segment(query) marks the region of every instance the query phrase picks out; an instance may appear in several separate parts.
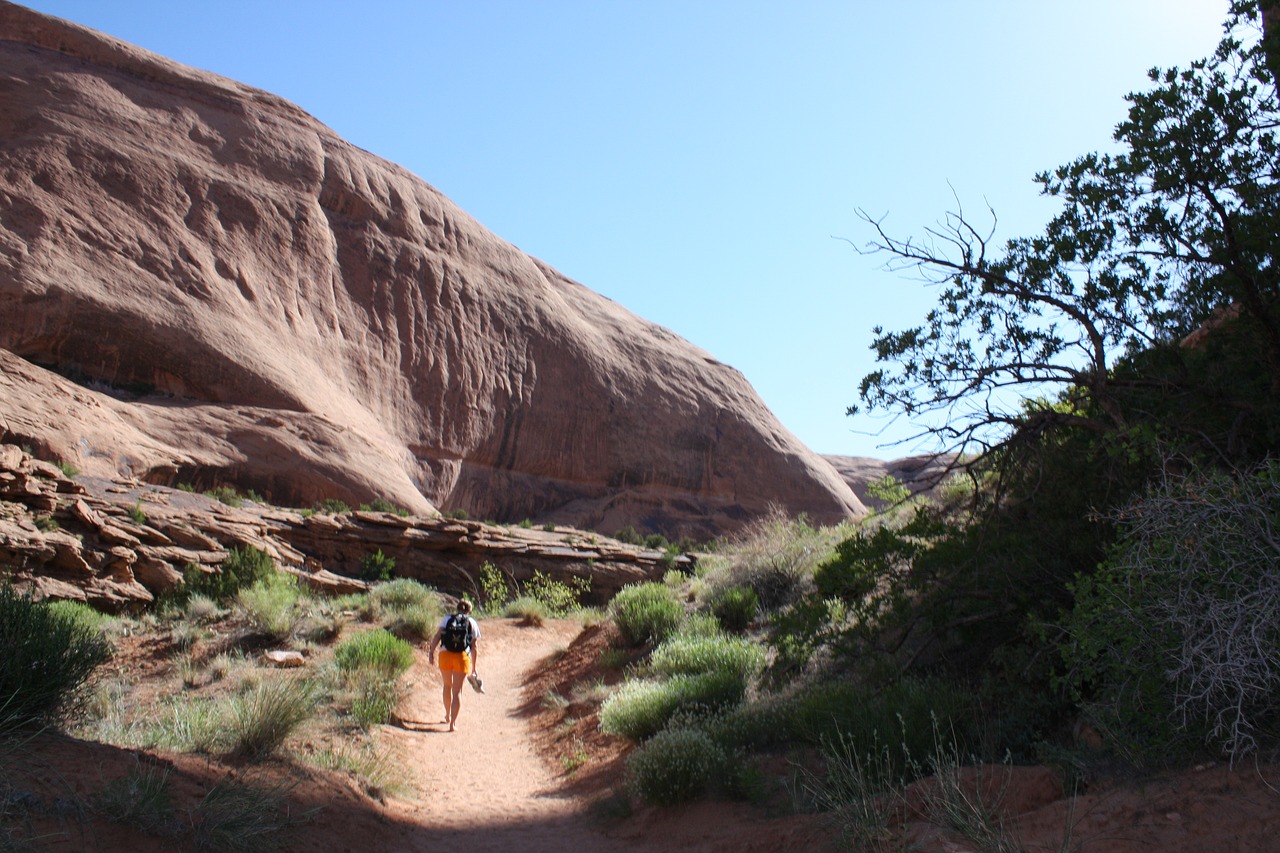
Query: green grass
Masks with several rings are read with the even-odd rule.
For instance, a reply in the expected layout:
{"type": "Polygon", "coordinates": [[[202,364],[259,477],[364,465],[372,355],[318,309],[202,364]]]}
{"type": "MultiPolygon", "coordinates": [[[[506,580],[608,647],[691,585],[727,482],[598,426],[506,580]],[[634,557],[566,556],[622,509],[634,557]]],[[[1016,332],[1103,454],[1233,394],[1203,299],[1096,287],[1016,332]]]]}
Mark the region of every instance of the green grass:
{"type": "Polygon", "coordinates": [[[732,672],[715,672],[695,675],[677,675],[662,681],[637,680],[628,682],[604,703],[600,711],[600,724],[603,731],[638,741],[651,737],[660,731],[678,714],[687,717],[707,716],[734,706],[742,701],[745,691],[743,681],[732,672]]]}
{"type": "Polygon", "coordinates": [[[169,769],[150,763],[138,762],[134,769],[124,776],[109,780],[93,799],[93,805],[98,814],[113,822],[129,825],[151,835],[174,835],[181,828],[169,789],[169,769]]]}
{"type": "Polygon", "coordinates": [[[683,636],[677,635],[658,646],[650,656],[649,666],[652,671],[661,675],[694,674],[721,672],[733,674],[745,683],[760,672],[765,662],[765,653],[762,645],[743,638],[723,636],[683,636]]]}
{"type": "Polygon", "coordinates": [[[315,713],[317,697],[314,685],[309,681],[293,678],[276,678],[265,681],[244,695],[232,700],[228,723],[230,752],[234,755],[252,760],[260,760],[274,754],[289,736],[315,713]]]}
{"type": "Polygon", "coordinates": [[[340,673],[347,674],[360,668],[382,674],[389,678],[401,675],[412,665],[413,653],[411,645],[383,629],[374,629],[349,638],[338,645],[335,650],[335,661],[340,673]]]}
{"type": "Polygon", "coordinates": [[[267,853],[278,849],[284,839],[281,833],[304,818],[295,818],[290,815],[286,800],[293,787],[291,783],[279,783],[269,786],[247,785],[231,781],[216,784],[195,808],[191,817],[195,848],[198,853],[267,853]]]}

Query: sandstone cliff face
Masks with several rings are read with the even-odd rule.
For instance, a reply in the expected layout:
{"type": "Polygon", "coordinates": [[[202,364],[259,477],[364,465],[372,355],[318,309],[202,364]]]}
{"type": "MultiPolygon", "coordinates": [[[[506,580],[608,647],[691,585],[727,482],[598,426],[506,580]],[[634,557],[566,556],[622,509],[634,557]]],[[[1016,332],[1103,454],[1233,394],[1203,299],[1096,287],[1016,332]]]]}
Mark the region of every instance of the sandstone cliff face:
{"type": "Polygon", "coordinates": [[[529,517],[612,531],[626,524],[675,534],[712,535],[776,504],[824,522],[862,513],[862,504],[829,464],[808,450],[773,418],[741,375],[667,330],[642,320],[491,234],[420,178],[346,143],[295,106],[266,93],[169,61],[89,30],[0,1],[0,367],[0,438],[27,444],[92,474],[133,477],[162,484],[233,482],[284,503],[306,504],[328,496],[356,503],[380,496],[422,514],[439,507],[502,520],[529,517]]]}

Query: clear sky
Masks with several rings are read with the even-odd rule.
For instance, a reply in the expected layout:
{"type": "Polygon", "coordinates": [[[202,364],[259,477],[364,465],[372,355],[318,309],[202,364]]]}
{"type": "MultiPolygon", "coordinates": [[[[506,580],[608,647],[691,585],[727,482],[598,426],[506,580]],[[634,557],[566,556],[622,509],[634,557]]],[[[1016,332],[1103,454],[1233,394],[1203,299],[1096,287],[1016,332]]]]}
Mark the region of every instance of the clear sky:
{"type": "Polygon", "coordinates": [[[1038,196],[1033,174],[1110,145],[1111,131],[1125,115],[1124,93],[1145,87],[1148,67],[1186,64],[1211,52],[1221,33],[1228,0],[565,0],[29,0],[28,6],[102,31],[182,62],[276,93],[296,103],[351,142],[413,171],[500,236],[636,313],[670,328],[742,372],[785,425],[816,452],[893,458],[930,447],[888,443],[909,434],[878,419],[845,417],[862,376],[872,369],[871,327],[901,328],[918,322],[933,302],[930,290],[852,249],[871,238],[856,212],[864,208],[902,236],[918,234],[961,201],[969,214],[996,209],[999,240],[1036,232],[1055,209],[1038,196]]]}

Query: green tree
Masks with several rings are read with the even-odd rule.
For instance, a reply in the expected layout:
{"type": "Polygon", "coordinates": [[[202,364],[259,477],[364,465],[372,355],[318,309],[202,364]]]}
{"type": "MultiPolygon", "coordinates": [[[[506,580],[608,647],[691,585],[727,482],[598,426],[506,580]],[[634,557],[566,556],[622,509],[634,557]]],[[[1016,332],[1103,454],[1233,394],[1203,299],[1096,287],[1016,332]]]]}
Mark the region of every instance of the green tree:
{"type": "Polygon", "coordinates": [[[1191,388],[1248,417],[1259,407],[1250,387],[1205,383],[1206,376],[1186,367],[1195,350],[1179,344],[1204,324],[1230,325],[1254,357],[1267,394],[1280,393],[1280,240],[1280,195],[1276,172],[1279,117],[1275,77],[1268,68],[1257,0],[1234,3],[1223,40],[1213,55],[1184,69],[1151,70],[1152,89],[1128,95],[1129,117],[1115,128],[1115,153],[1091,153],[1035,178],[1044,194],[1062,201],[1062,209],[1038,236],[1009,240],[1001,249],[993,245],[994,227],[979,227],[960,210],[949,214],[921,240],[896,238],[863,213],[875,233],[867,251],[889,254],[888,268],[912,270],[942,288],[937,304],[920,325],[894,333],[877,326],[872,347],[883,366],[861,379],[861,406],[910,418],[949,448],[985,452],[1065,426],[1103,434],[1124,434],[1143,421],[1142,405],[1152,391],[1175,395],[1191,388]],[[1155,351],[1165,354],[1159,368],[1134,356],[1155,351]]]}

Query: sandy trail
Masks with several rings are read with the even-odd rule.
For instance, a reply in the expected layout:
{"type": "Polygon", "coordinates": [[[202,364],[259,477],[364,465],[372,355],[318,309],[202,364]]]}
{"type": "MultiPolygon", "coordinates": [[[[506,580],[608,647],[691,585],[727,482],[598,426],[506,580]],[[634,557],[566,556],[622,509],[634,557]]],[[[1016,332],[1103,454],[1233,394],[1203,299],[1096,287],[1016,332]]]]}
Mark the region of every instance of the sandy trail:
{"type": "Polygon", "coordinates": [[[519,716],[525,675],[545,657],[567,646],[580,629],[575,622],[553,622],[538,628],[520,626],[511,619],[482,620],[477,668],[486,681],[484,696],[465,686],[457,732],[449,733],[444,723],[440,675],[421,650],[406,679],[411,691],[398,710],[409,729],[388,730],[388,735],[412,776],[412,789],[388,805],[393,817],[412,821],[424,830],[418,839],[406,838],[405,850],[438,850],[453,844],[469,851],[546,851],[643,850],[633,844],[608,838],[596,831],[573,799],[557,794],[554,773],[535,752],[524,720],[519,716]]]}

